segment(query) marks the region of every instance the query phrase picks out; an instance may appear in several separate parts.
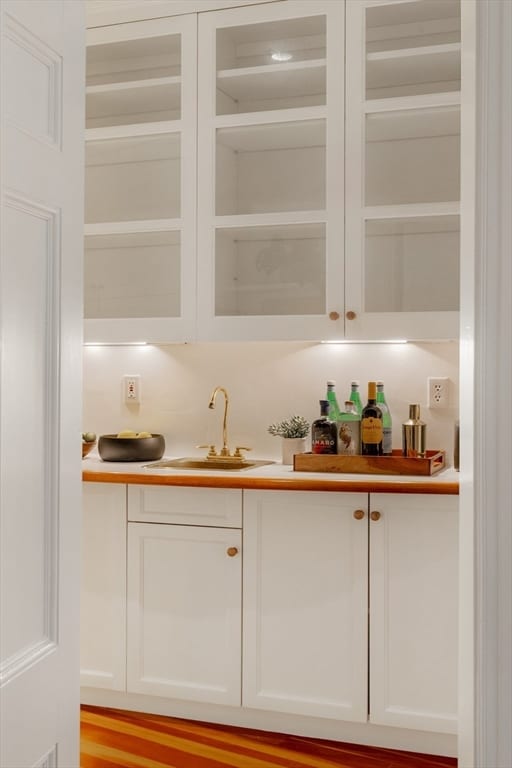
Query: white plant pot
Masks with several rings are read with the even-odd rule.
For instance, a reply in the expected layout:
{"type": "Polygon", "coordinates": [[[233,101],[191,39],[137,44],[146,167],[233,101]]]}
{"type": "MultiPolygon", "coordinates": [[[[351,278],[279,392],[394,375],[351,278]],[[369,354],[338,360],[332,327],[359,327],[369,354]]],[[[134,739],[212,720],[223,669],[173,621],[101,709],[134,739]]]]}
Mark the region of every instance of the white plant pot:
{"type": "Polygon", "coordinates": [[[306,451],[306,438],[282,438],[282,465],[293,465],[293,458],[294,454],[302,453],[306,451]]]}

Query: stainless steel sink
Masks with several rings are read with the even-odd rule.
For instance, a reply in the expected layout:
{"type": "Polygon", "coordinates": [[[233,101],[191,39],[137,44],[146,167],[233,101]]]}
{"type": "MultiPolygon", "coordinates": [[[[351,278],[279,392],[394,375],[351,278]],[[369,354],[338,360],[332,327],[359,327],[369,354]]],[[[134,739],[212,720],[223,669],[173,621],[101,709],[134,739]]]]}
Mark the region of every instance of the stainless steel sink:
{"type": "Polygon", "coordinates": [[[173,459],[155,462],[144,465],[144,468],[155,469],[187,469],[196,470],[200,469],[209,470],[221,470],[238,471],[250,469],[261,466],[276,463],[272,461],[243,459],[235,461],[227,459],[221,457],[212,459],[187,457],[173,459]]]}

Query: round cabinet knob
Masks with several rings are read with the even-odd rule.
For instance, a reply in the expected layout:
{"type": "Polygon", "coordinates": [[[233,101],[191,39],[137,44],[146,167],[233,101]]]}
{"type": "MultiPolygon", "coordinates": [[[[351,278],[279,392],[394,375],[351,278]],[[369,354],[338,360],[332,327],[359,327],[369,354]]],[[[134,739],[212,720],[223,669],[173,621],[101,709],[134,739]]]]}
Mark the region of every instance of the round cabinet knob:
{"type": "Polygon", "coordinates": [[[365,513],[364,510],[360,509],[358,509],[353,512],[353,517],[357,520],[361,520],[365,517],[365,513]]]}
{"type": "Polygon", "coordinates": [[[237,555],[239,551],[238,548],[233,546],[234,547],[229,547],[227,550],[227,554],[229,557],[233,557],[237,555]]]}
{"type": "Polygon", "coordinates": [[[330,320],[335,321],[339,319],[340,318],[340,314],[338,312],[334,311],[333,311],[329,313],[329,318],[330,320]]]}
{"type": "Polygon", "coordinates": [[[354,320],[356,317],[357,316],[355,312],[350,310],[346,312],[346,319],[350,320],[354,320]]]}
{"type": "Polygon", "coordinates": [[[372,511],[370,514],[371,520],[374,521],[378,521],[381,517],[381,513],[378,511],[372,511]]]}

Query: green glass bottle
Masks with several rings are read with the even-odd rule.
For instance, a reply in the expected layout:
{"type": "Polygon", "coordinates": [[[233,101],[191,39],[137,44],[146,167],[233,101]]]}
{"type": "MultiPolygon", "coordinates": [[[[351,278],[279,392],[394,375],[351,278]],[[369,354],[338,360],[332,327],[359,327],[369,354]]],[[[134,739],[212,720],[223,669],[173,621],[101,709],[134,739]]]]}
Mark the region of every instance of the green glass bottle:
{"type": "Polygon", "coordinates": [[[355,404],[356,410],[360,417],[363,409],[362,401],[360,397],[359,388],[359,381],[353,380],[351,383],[351,391],[349,399],[355,404]]]}
{"type": "Polygon", "coordinates": [[[332,380],[327,380],[327,388],[326,399],[329,404],[329,418],[334,422],[339,421],[340,411],[335,390],[335,384],[336,382],[332,380]]]}
{"type": "Polygon", "coordinates": [[[376,402],[382,411],[383,433],[383,455],[392,455],[392,419],[390,411],[385,399],[384,384],[382,381],[376,381],[377,387],[376,402]]]}

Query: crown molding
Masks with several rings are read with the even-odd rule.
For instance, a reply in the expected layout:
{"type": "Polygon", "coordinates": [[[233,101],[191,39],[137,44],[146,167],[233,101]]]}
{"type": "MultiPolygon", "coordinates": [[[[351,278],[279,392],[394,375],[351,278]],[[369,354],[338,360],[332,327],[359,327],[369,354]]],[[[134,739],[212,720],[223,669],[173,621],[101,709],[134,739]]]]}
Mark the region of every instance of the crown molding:
{"type": "Polygon", "coordinates": [[[284,0],[86,0],[86,24],[87,28],[179,15],[217,10],[269,2],[280,2],[284,0]]]}

